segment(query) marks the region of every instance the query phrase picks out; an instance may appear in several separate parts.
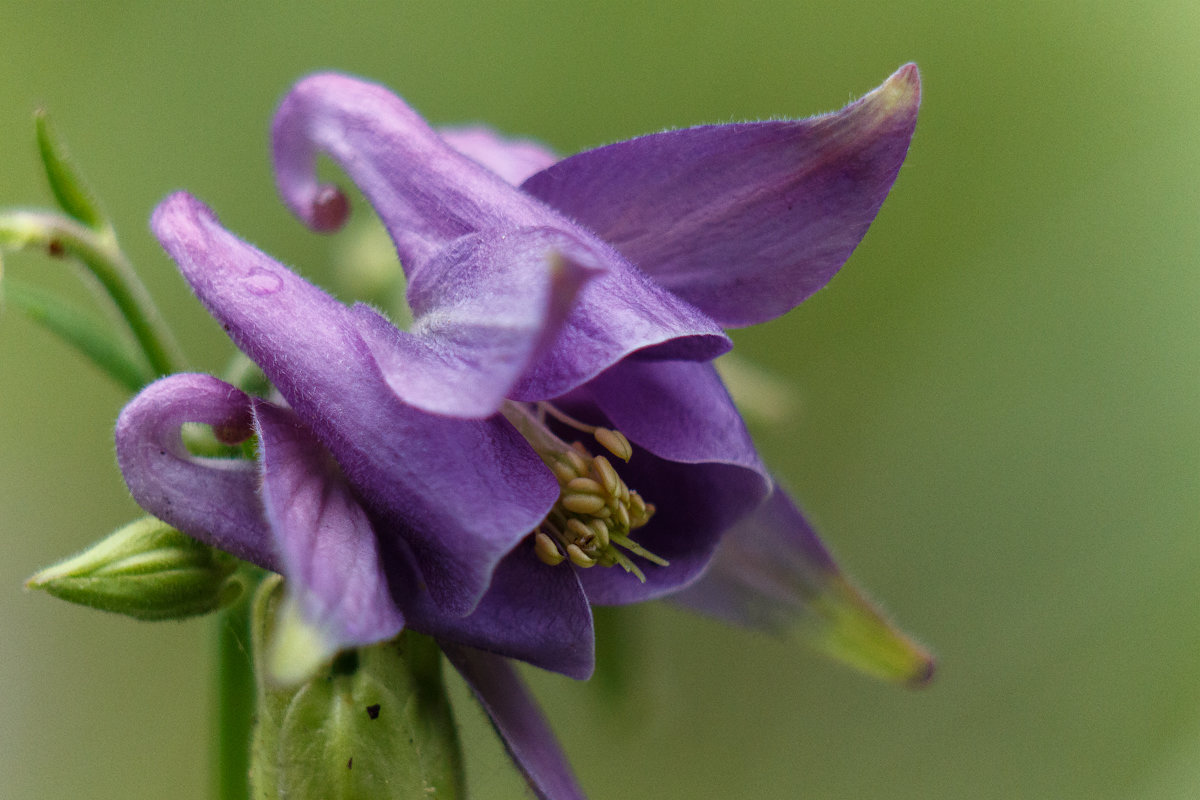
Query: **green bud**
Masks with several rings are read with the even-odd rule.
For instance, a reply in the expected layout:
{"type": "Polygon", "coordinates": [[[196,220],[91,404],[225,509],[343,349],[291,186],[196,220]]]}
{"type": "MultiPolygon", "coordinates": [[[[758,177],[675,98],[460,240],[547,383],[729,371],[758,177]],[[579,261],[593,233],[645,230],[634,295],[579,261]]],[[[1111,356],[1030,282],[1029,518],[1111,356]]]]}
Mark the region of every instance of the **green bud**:
{"type": "Polygon", "coordinates": [[[152,517],[146,517],[120,529],[80,554],[45,570],[29,579],[26,586],[43,590],[64,600],[145,620],[179,619],[211,612],[232,603],[241,594],[242,584],[233,575],[238,563],[235,558],[201,543],[152,517]]]}
{"type": "Polygon", "coordinates": [[[100,209],[92,193],[68,158],[65,148],[54,134],[46,112],[40,109],[35,115],[36,135],[40,153],[50,187],[63,211],[76,220],[97,231],[107,230],[111,227],[100,209]]]}
{"type": "Polygon", "coordinates": [[[259,682],[258,719],[252,746],[252,797],[256,800],[406,800],[413,798],[457,798],[465,796],[460,749],[456,730],[442,681],[440,653],[432,640],[408,630],[390,642],[343,652],[311,679],[297,687],[281,688],[268,681],[266,660],[277,617],[290,602],[282,598],[281,582],[277,577],[264,582],[256,599],[252,624],[259,682]]]}

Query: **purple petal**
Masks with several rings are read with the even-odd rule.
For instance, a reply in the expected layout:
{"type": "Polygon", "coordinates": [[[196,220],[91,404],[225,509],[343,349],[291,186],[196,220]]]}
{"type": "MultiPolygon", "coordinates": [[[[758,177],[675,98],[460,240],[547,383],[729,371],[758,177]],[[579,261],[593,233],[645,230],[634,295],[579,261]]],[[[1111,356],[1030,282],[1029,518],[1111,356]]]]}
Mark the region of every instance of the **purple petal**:
{"type": "MultiPolygon", "coordinates": [[[[505,182],[500,177],[454,150],[400,99],[378,85],[327,73],[302,80],[283,101],[273,125],[275,165],[280,192],[291,209],[311,226],[320,227],[329,189],[316,182],[315,155],[324,151],[341,164],[371,201],[392,236],[407,275],[414,283],[444,248],[461,237],[479,233],[502,236],[523,228],[549,228],[578,245],[572,252],[586,252],[585,262],[609,272],[583,288],[557,342],[522,380],[512,396],[537,399],[565,393],[634,351],[653,350],[654,357],[708,360],[730,349],[720,326],[697,309],[647,279],[616,252],[565,217],[505,182]]],[[[539,258],[525,265],[539,275],[543,270],[539,258]]],[[[514,275],[519,262],[507,264],[514,275]]],[[[432,280],[425,285],[447,287],[432,280]]]]}
{"type": "Polygon", "coordinates": [[[554,219],[549,211],[473,160],[452,149],[428,124],[398,97],[379,85],[337,74],[318,74],[298,82],[284,99],[273,120],[272,135],[276,179],[282,197],[295,214],[311,226],[321,228],[317,214],[322,188],[315,176],[316,154],[327,153],[349,173],[380,215],[396,243],[403,266],[410,276],[435,256],[442,247],[461,236],[480,231],[546,226],[554,219]]]}
{"type": "Polygon", "coordinates": [[[588,397],[613,426],[635,443],[633,459],[618,468],[626,483],[658,509],[648,525],[634,532],[633,539],[671,563],[666,568],[638,560],[647,577],[644,584],[617,569],[583,571],[580,578],[592,602],[602,604],[632,603],[665,595],[693,581],[705,569],[725,529],[758,506],[772,487],[742,420],[711,363],[665,362],[627,360],[599,376],[570,399],[588,397]]]}
{"type": "Polygon", "coordinates": [[[818,648],[868,674],[917,686],[927,683],[934,673],[933,657],[887,621],[841,572],[800,511],[783,490],[777,490],[754,513],[738,524],[724,537],[708,572],[697,582],[672,597],[672,601],[732,623],[780,633],[800,623],[818,648]]]}
{"type": "Polygon", "coordinates": [[[269,531],[257,493],[258,477],[257,465],[249,460],[199,457],[189,452],[181,439],[181,426],[188,422],[212,425],[219,438],[229,441],[247,438],[252,432],[249,397],[236,388],[207,375],[177,374],[152,383],[131,401],[120,414],[116,428],[117,460],[135,502],[154,516],[208,544],[269,569],[277,568],[269,531]]]}
{"type": "Polygon", "coordinates": [[[152,227],[197,294],[242,351],[254,360],[339,464],[383,535],[404,539],[411,548],[431,595],[449,613],[467,614],[485,593],[496,563],[542,520],[558,496],[557,482],[522,437],[502,418],[477,421],[451,419],[428,414],[401,403],[390,390],[358,333],[360,322],[344,306],[220,227],[210,211],[192,198],[178,193],[162,203],[155,213],[152,227]]]}
{"type": "Polygon", "coordinates": [[[416,581],[402,579],[394,581],[411,627],[424,633],[521,660],[541,668],[582,680],[590,677],[594,668],[594,632],[590,606],[574,570],[564,567],[551,567],[538,560],[530,545],[522,543],[500,563],[494,574],[491,587],[472,613],[464,617],[453,617],[440,612],[416,581]]]}
{"type": "Polygon", "coordinates": [[[405,402],[431,412],[462,417],[485,417],[495,413],[515,383],[556,338],[583,283],[603,272],[596,258],[565,233],[551,229],[527,229],[505,233],[472,234],[459,239],[413,277],[407,293],[415,319],[409,332],[400,332],[371,308],[358,307],[364,339],[392,390],[405,402]]]}
{"type": "Polygon", "coordinates": [[[510,663],[502,657],[447,642],[440,642],[443,651],[471,688],[475,696],[488,714],[505,744],[512,759],[524,775],[538,800],[581,800],[585,797],[574,776],[567,759],[536,703],[510,663]]]}
{"type": "Polygon", "coordinates": [[[289,591],[297,600],[305,620],[320,632],[331,653],[347,646],[365,645],[392,638],[403,628],[404,619],[391,598],[372,525],[330,455],[293,412],[256,400],[253,408],[260,440],[263,475],[262,498],[289,591]]]}
{"type": "Polygon", "coordinates": [[[858,245],[890,189],[906,155],[915,125],[920,97],[918,70],[911,64],[900,69],[877,89],[840,111],[811,119],[708,126],[654,134],[589,151],[566,159],[527,180],[521,187],[600,235],[640,269],[729,328],[760,323],[784,313],[826,284],[858,245]]]}
{"type": "Polygon", "coordinates": [[[548,167],[559,159],[556,155],[538,143],[526,140],[514,140],[501,137],[486,127],[462,127],[458,128],[441,128],[438,132],[444,141],[455,150],[494,172],[510,184],[518,185],[532,175],[548,167]]]}

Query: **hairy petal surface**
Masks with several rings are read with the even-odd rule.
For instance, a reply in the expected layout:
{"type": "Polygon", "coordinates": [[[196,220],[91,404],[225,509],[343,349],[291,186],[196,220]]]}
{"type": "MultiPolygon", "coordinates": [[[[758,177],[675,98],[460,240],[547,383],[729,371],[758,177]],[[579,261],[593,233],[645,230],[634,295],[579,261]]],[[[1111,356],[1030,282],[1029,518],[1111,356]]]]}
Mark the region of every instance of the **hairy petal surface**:
{"type": "Polygon", "coordinates": [[[329,656],[344,647],[370,644],[394,637],[403,627],[404,619],[391,598],[373,527],[329,453],[293,412],[257,400],[254,404],[255,423],[260,436],[262,474],[262,498],[289,593],[295,599],[306,622],[315,629],[329,656]]]}
{"type": "Polygon", "coordinates": [[[116,424],[116,448],[119,467],[136,502],[147,511],[176,528],[208,544],[269,569],[277,568],[272,542],[257,493],[258,477],[256,464],[247,460],[201,457],[188,452],[181,435],[182,424],[190,422],[212,425],[219,437],[229,440],[246,439],[252,432],[250,398],[241,391],[211,376],[198,374],[176,374],[151,383],[123,409],[116,424]]]}
{"type": "Polygon", "coordinates": [[[538,800],[584,800],[585,796],[574,776],[567,759],[535,701],[510,663],[502,657],[441,640],[440,645],[449,660],[464,678],[503,739],[511,757],[522,772],[538,800]]]}
{"type": "Polygon", "coordinates": [[[490,129],[482,126],[440,128],[438,132],[444,141],[455,150],[482,165],[513,185],[519,185],[530,176],[552,165],[558,158],[554,153],[536,142],[502,137],[490,129]]]}
{"type": "Polygon", "coordinates": [[[786,493],[779,489],[752,514],[734,527],[723,539],[708,572],[699,581],[672,597],[673,601],[734,624],[780,632],[799,625],[814,645],[852,666],[877,677],[918,686],[931,679],[935,666],[932,657],[895,627],[844,576],[813,530],[786,493]]]}
{"type": "Polygon", "coordinates": [[[595,232],[656,281],[692,303],[728,328],[759,323],[783,314],[826,284],[858,245],[890,189],[906,155],[915,126],[920,97],[919,73],[912,63],[900,69],[878,88],[840,111],[809,119],[706,126],[648,135],[571,156],[528,179],[521,187],[595,232]]]}
{"type": "Polygon", "coordinates": [[[434,416],[402,403],[391,391],[360,335],[361,323],[346,307],[221,227],[205,206],[182,193],[167,199],[155,212],[152,227],[196,293],[242,351],[254,360],[339,464],[381,532],[407,541],[431,596],[447,613],[468,614],[485,592],[496,564],[544,517],[558,496],[557,482],[522,437],[502,418],[473,421],[434,416]]]}
{"type": "MultiPolygon", "coordinates": [[[[323,200],[330,191],[315,179],[315,157],[325,152],[341,164],[369,199],[390,232],[411,283],[419,283],[430,266],[447,264],[438,255],[461,238],[485,233],[492,238],[463,247],[481,247],[522,229],[554,229],[568,246],[568,258],[606,271],[582,289],[552,346],[522,378],[511,396],[523,399],[562,395],[633,352],[651,350],[656,357],[707,360],[726,352],[731,345],[718,324],[696,308],[646,278],[613,249],[553,209],[521,191],[475,161],[454,150],[405,103],[383,87],[337,74],[320,74],[300,81],[283,101],[273,124],[273,148],[277,182],[284,200],[299,217],[314,228],[325,229],[323,200]]],[[[544,274],[543,258],[516,260],[507,255],[496,267],[511,279],[522,267],[544,274]]],[[[502,282],[496,275],[483,276],[494,289],[502,282]]],[[[446,283],[430,279],[424,285],[446,289],[446,283]]]]}
{"type": "Polygon", "coordinates": [[[362,306],[355,309],[363,323],[361,333],[392,390],[405,402],[431,412],[453,416],[482,418],[494,414],[515,383],[555,340],[583,283],[603,273],[597,259],[569,235],[550,228],[468,234],[446,248],[408,284],[408,299],[415,319],[408,333],[399,331],[377,312],[362,306]]]}

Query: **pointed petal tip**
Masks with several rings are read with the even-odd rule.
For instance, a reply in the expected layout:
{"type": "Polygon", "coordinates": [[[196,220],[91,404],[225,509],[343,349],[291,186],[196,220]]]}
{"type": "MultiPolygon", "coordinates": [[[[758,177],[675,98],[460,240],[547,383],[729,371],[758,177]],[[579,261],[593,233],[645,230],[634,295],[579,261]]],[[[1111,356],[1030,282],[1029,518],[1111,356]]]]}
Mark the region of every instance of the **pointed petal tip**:
{"type": "Polygon", "coordinates": [[[907,111],[913,112],[920,105],[921,91],[920,73],[917,64],[910,62],[896,71],[882,84],[863,99],[880,115],[889,116],[907,111]]]}
{"type": "Polygon", "coordinates": [[[826,590],[812,602],[820,620],[809,634],[811,644],[831,657],[872,677],[909,688],[921,688],[931,683],[936,671],[936,660],[925,648],[911,639],[892,623],[842,575],[833,577],[826,590]]]}

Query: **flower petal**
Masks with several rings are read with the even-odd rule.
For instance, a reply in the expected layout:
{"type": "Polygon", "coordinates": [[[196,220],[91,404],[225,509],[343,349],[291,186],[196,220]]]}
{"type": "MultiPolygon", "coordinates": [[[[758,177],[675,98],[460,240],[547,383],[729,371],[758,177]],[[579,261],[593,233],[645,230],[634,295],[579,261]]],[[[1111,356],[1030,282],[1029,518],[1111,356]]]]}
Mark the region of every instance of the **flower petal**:
{"type": "Polygon", "coordinates": [[[463,417],[486,417],[494,414],[528,366],[554,342],[582,285],[603,272],[595,257],[565,233],[545,228],[464,235],[414,276],[407,291],[415,321],[408,332],[401,332],[368,306],[354,309],[363,321],[362,335],[392,390],[405,402],[434,413],[463,417]]]}
{"type": "Polygon", "coordinates": [[[778,489],[760,508],[732,529],[722,542],[708,572],[701,580],[672,597],[673,601],[732,623],[779,632],[801,622],[811,642],[829,655],[876,677],[917,686],[930,681],[934,670],[934,658],[885,619],[839,570],[832,558],[786,493],[778,489]]]}
{"type": "Polygon", "coordinates": [[[503,138],[487,127],[473,127],[441,128],[437,132],[449,146],[495,173],[511,184],[518,185],[532,175],[552,165],[559,158],[552,152],[534,141],[503,138]]]}
{"type": "Polygon", "coordinates": [[[252,432],[249,396],[210,375],[176,374],[150,384],[125,407],[118,418],[115,435],[118,464],[131,493],[140,507],[176,528],[208,544],[273,570],[276,563],[269,531],[257,493],[258,475],[256,463],[248,460],[200,457],[189,452],[182,441],[181,426],[188,422],[209,424],[225,439],[247,438],[252,432]]]}
{"type": "Polygon", "coordinates": [[[255,423],[260,436],[262,475],[262,499],[289,594],[294,598],[305,621],[317,631],[326,651],[318,662],[347,646],[365,645],[392,638],[403,628],[404,620],[391,597],[372,525],[329,453],[293,412],[257,400],[254,404],[255,423]]]}
{"type": "Polygon", "coordinates": [[[468,614],[485,592],[496,564],[545,516],[559,494],[557,483],[524,439],[502,418],[474,421],[436,417],[401,403],[391,391],[359,335],[360,321],[338,302],[222,228],[207,208],[185,194],[169,197],[155,212],[152,227],[197,294],[243,352],[256,362],[302,420],[334,456],[383,535],[403,538],[410,545],[432,597],[447,613],[468,614]]]}
{"type": "Polygon", "coordinates": [[[448,642],[439,642],[448,659],[464,678],[504,741],[509,753],[539,800],[584,800],[585,796],[574,776],[567,759],[535,701],[509,661],[499,656],[448,642]]]}
{"type": "MultiPolygon", "coordinates": [[[[617,569],[583,571],[580,579],[594,604],[619,604],[637,602],[670,593],[696,579],[707,565],[725,529],[758,506],[771,490],[772,482],[758,456],[744,424],[711,363],[627,360],[608,370],[569,398],[573,401],[587,396],[610,425],[625,434],[636,446],[631,461],[618,469],[628,485],[658,509],[648,525],[635,531],[633,539],[671,563],[666,568],[638,560],[647,578],[644,584],[617,569]]],[[[588,413],[572,408],[586,418],[588,413]]]]}
{"type": "Polygon", "coordinates": [[[499,563],[488,591],[474,611],[466,617],[453,617],[440,612],[415,580],[394,581],[411,627],[424,633],[522,660],[535,666],[582,680],[589,678],[594,668],[594,631],[590,606],[574,570],[563,567],[551,567],[538,560],[530,547],[523,543],[499,563]]]}
{"type": "Polygon", "coordinates": [[[917,67],[909,63],[867,96],[837,112],[809,119],[708,126],[654,134],[592,150],[568,158],[529,178],[521,187],[597,233],[653,279],[695,305],[728,328],[756,324],[786,312],[827,283],[858,245],[891,187],[908,150],[921,97],[917,67]]]}
{"type": "MultiPolygon", "coordinates": [[[[314,75],[298,83],[281,104],[272,128],[277,183],[284,200],[299,217],[314,228],[326,228],[323,202],[331,189],[319,185],[315,173],[315,156],[323,151],[339,162],[369,199],[391,234],[410,282],[415,282],[442,250],[461,237],[481,233],[502,236],[523,228],[547,228],[578,244],[583,260],[608,273],[583,288],[557,342],[523,379],[513,396],[542,398],[567,392],[632,352],[651,349],[658,358],[712,359],[731,347],[719,326],[697,309],[647,279],[614,250],[564,216],[505,182],[500,177],[452,149],[403,101],[380,86],[337,74],[314,75]]],[[[537,259],[526,265],[538,274],[543,270],[537,259]]],[[[425,285],[447,287],[432,280],[425,285]]]]}

